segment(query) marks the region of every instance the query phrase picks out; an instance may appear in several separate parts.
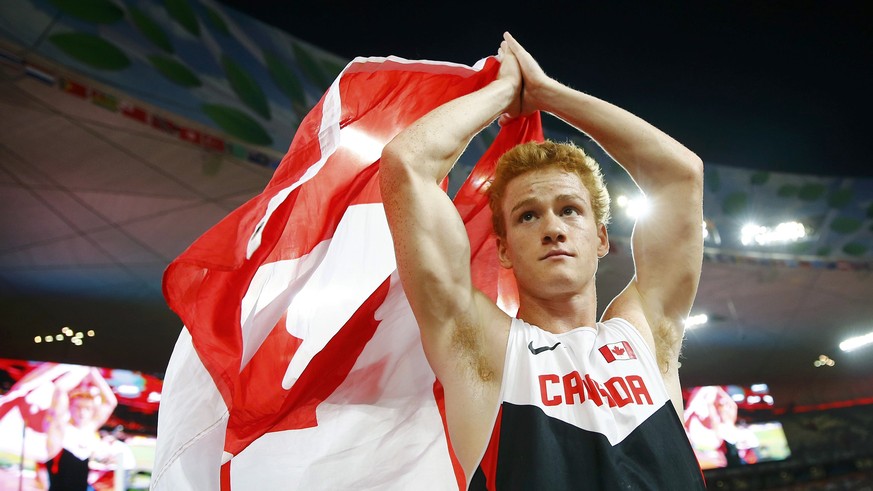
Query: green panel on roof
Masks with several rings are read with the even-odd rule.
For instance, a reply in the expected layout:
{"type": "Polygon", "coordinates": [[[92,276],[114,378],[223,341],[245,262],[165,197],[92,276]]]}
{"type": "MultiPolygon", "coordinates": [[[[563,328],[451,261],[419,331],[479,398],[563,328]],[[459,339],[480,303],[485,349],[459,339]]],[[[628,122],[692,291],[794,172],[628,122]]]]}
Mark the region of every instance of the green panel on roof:
{"type": "Polygon", "coordinates": [[[158,24],[144,12],[135,7],[131,6],[129,11],[133,25],[151,42],[164,51],[168,53],[174,53],[174,48],[168,36],[162,27],[158,24]]]}
{"type": "Polygon", "coordinates": [[[194,11],[189,4],[187,0],[164,0],[164,4],[169,16],[183,27],[187,31],[196,37],[200,37],[200,28],[198,20],[194,11]]]}
{"type": "Polygon", "coordinates": [[[771,173],[764,171],[754,172],[750,177],[750,183],[753,185],[762,185],[766,183],[769,179],[771,173]]]}
{"type": "Polygon", "coordinates": [[[857,219],[849,217],[837,217],[830,223],[830,229],[838,233],[845,234],[852,233],[860,229],[862,222],[857,219]]]}
{"type": "Polygon", "coordinates": [[[217,31],[226,36],[230,36],[231,33],[226,23],[221,15],[215,10],[207,5],[203,5],[206,12],[206,17],[209,22],[217,31]]]}
{"type": "Polygon", "coordinates": [[[202,83],[195,73],[190,70],[183,64],[172,58],[161,55],[152,55],[147,57],[154,67],[164,76],[173,82],[184,87],[200,87],[202,83]]]}
{"type": "Polygon", "coordinates": [[[823,196],[825,192],[825,188],[822,184],[814,183],[809,183],[802,186],[798,192],[798,196],[801,200],[808,201],[813,201],[819,199],[823,196]]]}
{"type": "Polygon", "coordinates": [[[301,105],[305,105],[305,93],[302,85],[298,78],[297,74],[288,66],[289,62],[284,61],[277,55],[270,51],[264,51],[264,57],[267,69],[272,79],[276,85],[291,101],[301,105]]]}
{"type": "Polygon", "coordinates": [[[272,139],[263,127],[253,118],[238,109],[218,104],[203,104],[202,111],[224,130],[233,136],[249,143],[266,146],[272,144],[272,139]]]}
{"type": "Polygon", "coordinates": [[[748,205],[748,195],[744,192],[734,192],[725,198],[723,202],[723,211],[726,215],[735,216],[740,214],[745,211],[748,205]]]}
{"type": "Polygon", "coordinates": [[[786,184],[780,187],[777,193],[779,197],[788,198],[795,197],[800,189],[796,185],[786,184]]]}
{"type": "Polygon", "coordinates": [[[318,87],[323,90],[329,86],[330,81],[326,80],[326,77],[323,73],[320,65],[307,48],[295,42],[292,49],[299,66],[303,71],[305,76],[318,87]]]}
{"type": "Polygon", "coordinates": [[[845,206],[853,200],[854,196],[853,190],[850,188],[843,188],[845,189],[840,189],[831,194],[828,199],[828,204],[832,207],[837,208],[841,208],[845,206]]]}
{"type": "Polygon", "coordinates": [[[270,110],[266,96],[256,80],[246,70],[227,55],[223,55],[221,63],[232,89],[237,95],[243,103],[262,117],[269,120],[271,116],[270,110]]]}
{"type": "Polygon", "coordinates": [[[94,68],[106,70],[119,70],[130,66],[130,60],[119,48],[97,36],[86,33],[73,32],[56,34],[49,37],[49,41],[65,53],[78,61],[94,68]]]}
{"type": "Polygon", "coordinates": [[[843,252],[849,255],[856,256],[860,256],[866,253],[868,249],[866,245],[858,243],[848,243],[843,248],[843,252]]]}
{"type": "Polygon", "coordinates": [[[109,0],[50,0],[50,3],[56,7],[63,13],[88,22],[103,24],[110,24],[122,19],[125,12],[109,0]]]}

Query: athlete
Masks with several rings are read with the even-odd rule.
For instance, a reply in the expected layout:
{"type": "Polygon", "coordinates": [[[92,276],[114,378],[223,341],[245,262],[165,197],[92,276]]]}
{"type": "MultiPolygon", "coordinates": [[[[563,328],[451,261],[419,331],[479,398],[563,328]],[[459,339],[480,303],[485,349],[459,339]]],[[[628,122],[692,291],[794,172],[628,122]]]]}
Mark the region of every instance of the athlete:
{"type": "Polygon", "coordinates": [[[678,362],[684,323],[696,293],[702,260],[702,162],[696,155],[664,133],[623,109],[568,87],[547,76],[532,56],[507,32],[497,54],[501,64],[496,80],[479,90],[440,106],[397,135],[382,153],[381,192],[394,244],[400,278],[420,329],[425,355],[444,389],[449,438],[471,489],[703,489],[704,483],[683,429],[678,362]],[[634,276],[597,321],[595,279],[599,259],[608,253],[609,198],[596,163],[573,144],[527,143],[502,156],[489,192],[500,264],[512,270],[519,288],[519,310],[513,319],[471,284],[469,240],[457,211],[439,185],[473,136],[499,117],[501,122],[536,111],[548,111],[591,137],[629,172],[650,203],[649,218],[637,222],[633,236],[634,276]]]}
{"type": "Polygon", "coordinates": [[[88,368],[84,374],[80,373],[86,367],[78,367],[62,378],[55,385],[52,407],[47,411],[46,436],[47,455],[52,456],[46,465],[48,471],[49,491],[59,490],[68,491],[85,490],[89,489],[89,461],[104,445],[100,440],[98,430],[109,418],[117,405],[117,400],[109,385],[96,368],[88,368]]]}

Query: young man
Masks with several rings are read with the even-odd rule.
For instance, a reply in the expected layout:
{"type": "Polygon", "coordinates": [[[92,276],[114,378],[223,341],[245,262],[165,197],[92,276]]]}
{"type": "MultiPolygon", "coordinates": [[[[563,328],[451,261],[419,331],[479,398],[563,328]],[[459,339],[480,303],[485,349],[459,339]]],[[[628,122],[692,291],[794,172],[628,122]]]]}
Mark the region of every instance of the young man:
{"type": "Polygon", "coordinates": [[[681,424],[682,406],[678,370],[684,318],[688,315],[698,286],[702,252],[702,164],[699,158],[672,138],[624,110],[549,79],[532,57],[507,33],[499,51],[501,66],[495,82],[437,108],[397,136],[384,150],[381,165],[381,190],[394,243],[400,277],[420,329],[425,355],[445,390],[446,416],[452,446],[472,488],[555,489],[703,489],[702,479],[681,424]],[[593,138],[626,170],[645,193],[651,206],[650,219],[638,222],[633,235],[634,277],[597,322],[595,280],[598,260],[608,252],[607,222],[609,201],[596,164],[573,145],[525,144],[502,156],[490,194],[500,264],[513,270],[519,288],[519,311],[513,320],[471,284],[469,239],[454,207],[439,185],[471,138],[498,117],[504,119],[539,110],[550,112],[593,138]]]}

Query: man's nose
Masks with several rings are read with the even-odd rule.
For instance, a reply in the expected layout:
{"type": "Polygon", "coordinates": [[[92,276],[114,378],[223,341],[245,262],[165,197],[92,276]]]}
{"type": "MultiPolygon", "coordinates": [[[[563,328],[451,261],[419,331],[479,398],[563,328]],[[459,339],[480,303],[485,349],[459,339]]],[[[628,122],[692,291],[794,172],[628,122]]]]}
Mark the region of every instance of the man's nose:
{"type": "Polygon", "coordinates": [[[566,224],[556,215],[552,213],[548,213],[543,220],[542,242],[545,244],[556,242],[562,242],[566,241],[566,224]]]}

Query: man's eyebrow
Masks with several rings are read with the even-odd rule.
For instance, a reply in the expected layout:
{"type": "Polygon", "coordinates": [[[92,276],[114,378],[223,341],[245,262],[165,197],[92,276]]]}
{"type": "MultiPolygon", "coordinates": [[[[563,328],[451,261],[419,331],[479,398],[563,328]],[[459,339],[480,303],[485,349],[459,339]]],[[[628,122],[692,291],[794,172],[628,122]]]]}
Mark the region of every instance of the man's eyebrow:
{"type": "Polygon", "coordinates": [[[556,197],[556,201],[581,201],[587,204],[588,200],[583,196],[579,194],[563,194],[556,197]]]}
{"type": "Polygon", "coordinates": [[[510,215],[514,214],[519,208],[530,206],[537,202],[537,199],[533,197],[529,197],[521,201],[514,206],[510,211],[510,215]]]}
{"type": "MultiPolygon", "coordinates": [[[[575,194],[563,194],[556,196],[555,200],[560,202],[573,201],[579,201],[588,204],[588,200],[582,195],[573,193],[575,194]]],[[[525,207],[530,206],[539,201],[537,197],[529,197],[516,204],[510,211],[510,215],[514,214],[519,209],[525,207]]]]}

